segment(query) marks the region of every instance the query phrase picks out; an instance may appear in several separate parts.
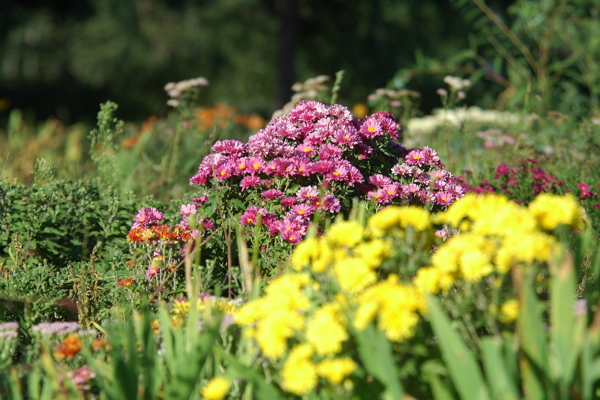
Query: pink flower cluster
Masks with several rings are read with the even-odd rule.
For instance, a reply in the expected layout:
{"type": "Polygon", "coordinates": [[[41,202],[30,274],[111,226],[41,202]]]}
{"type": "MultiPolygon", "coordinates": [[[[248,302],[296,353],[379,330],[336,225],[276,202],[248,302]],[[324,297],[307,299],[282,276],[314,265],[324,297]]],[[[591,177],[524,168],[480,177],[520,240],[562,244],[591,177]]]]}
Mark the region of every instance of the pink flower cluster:
{"type": "Polygon", "coordinates": [[[190,179],[190,183],[204,187],[204,199],[216,185],[232,189],[226,195],[255,202],[241,211],[241,225],[264,225],[272,236],[278,235],[295,245],[305,236],[312,215],[318,211],[337,213],[351,204],[350,199],[355,196],[369,199],[378,204],[405,203],[445,207],[464,194],[462,186],[444,167],[435,151],[427,147],[409,150],[398,144],[402,127],[391,114],[381,111],[360,120],[353,117],[348,109],[340,105],[327,106],[314,101],[302,101],[286,115],[274,118],[266,127],[250,137],[247,143],[234,140],[217,141],[212,148],[212,153],[204,158],[199,167],[198,173],[190,179]]]}

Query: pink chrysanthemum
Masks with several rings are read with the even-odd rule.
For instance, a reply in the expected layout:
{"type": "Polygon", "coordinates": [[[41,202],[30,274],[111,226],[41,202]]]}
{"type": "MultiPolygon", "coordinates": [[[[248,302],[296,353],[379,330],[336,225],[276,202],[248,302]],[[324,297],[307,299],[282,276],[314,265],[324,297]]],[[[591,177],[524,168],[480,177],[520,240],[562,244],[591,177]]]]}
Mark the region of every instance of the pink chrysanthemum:
{"type": "Polygon", "coordinates": [[[450,205],[454,201],[454,197],[451,193],[442,191],[443,192],[438,192],[433,194],[431,199],[434,203],[439,205],[446,206],[450,205]]]}
{"type": "Polygon", "coordinates": [[[372,175],[369,179],[369,183],[375,186],[379,187],[383,187],[389,185],[393,183],[392,179],[388,177],[381,174],[374,174],[376,175],[372,175]]]}
{"type": "Polygon", "coordinates": [[[360,134],[363,138],[370,139],[382,135],[383,129],[380,123],[377,119],[373,118],[368,118],[362,125],[359,130],[360,134]]]}
{"type": "Polygon", "coordinates": [[[162,213],[155,208],[142,208],[134,218],[135,223],[133,224],[132,228],[142,227],[146,228],[152,224],[158,223],[163,221],[164,217],[162,213]]]}
{"type": "Polygon", "coordinates": [[[338,199],[334,196],[330,194],[325,194],[322,198],[320,202],[320,207],[325,210],[332,213],[336,213],[340,211],[341,209],[341,205],[339,199],[338,199]]]}
{"type": "Polygon", "coordinates": [[[280,198],[284,196],[284,193],[279,190],[275,189],[268,189],[270,190],[263,191],[261,194],[264,198],[269,199],[271,199],[280,198]]]}
{"type": "Polygon", "coordinates": [[[296,193],[296,197],[303,200],[309,200],[317,198],[319,194],[319,192],[316,186],[306,186],[308,187],[303,187],[299,189],[296,193]]]}
{"type": "Polygon", "coordinates": [[[240,183],[240,187],[241,187],[243,191],[251,187],[258,187],[261,185],[261,181],[259,177],[255,175],[248,175],[250,176],[245,176],[240,183]]]}
{"type": "Polygon", "coordinates": [[[309,204],[297,204],[293,206],[291,211],[295,213],[300,216],[307,217],[313,214],[314,210],[309,204]]]}
{"type": "Polygon", "coordinates": [[[211,149],[212,152],[238,157],[243,157],[246,153],[246,145],[240,141],[234,140],[222,140],[215,143],[211,149]]]}
{"type": "Polygon", "coordinates": [[[280,202],[282,205],[287,206],[289,207],[293,205],[297,202],[297,198],[295,197],[286,197],[282,199],[281,198],[280,202]]]}

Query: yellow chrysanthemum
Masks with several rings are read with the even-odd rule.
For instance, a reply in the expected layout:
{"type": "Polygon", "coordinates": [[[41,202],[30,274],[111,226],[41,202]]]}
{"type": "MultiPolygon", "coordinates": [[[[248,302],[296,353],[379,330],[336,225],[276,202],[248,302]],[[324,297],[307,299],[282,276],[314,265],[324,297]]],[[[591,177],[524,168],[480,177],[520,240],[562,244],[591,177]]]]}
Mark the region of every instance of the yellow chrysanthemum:
{"type": "Polygon", "coordinates": [[[568,225],[576,229],[580,229],[584,227],[582,210],[576,199],[572,195],[560,196],[547,193],[541,193],[529,204],[529,211],[535,217],[542,228],[548,230],[553,230],[559,225],[563,224],[568,225]]]}
{"type": "Polygon", "coordinates": [[[420,292],[413,286],[409,285],[399,284],[397,275],[391,274],[386,281],[382,281],[368,288],[359,298],[359,308],[357,312],[357,317],[354,321],[354,326],[358,329],[365,325],[375,312],[377,316],[378,325],[379,329],[383,330],[388,338],[393,341],[399,342],[413,335],[413,331],[419,319],[417,312],[426,310],[425,302],[420,292]]]}
{"type": "Polygon", "coordinates": [[[330,359],[323,361],[317,365],[317,371],[318,375],[324,377],[329,381],[334,384],[338,384],[342,382],[346,377],[356,370],[357,365],[352,359],[345,357],[344,358],[330,359]]]}
{"type": "Polygon", "coordinates": [[[310,345],[304,344],[298,346],[291,350],[290,354],[284,364],[281,374],[282,380],[281,387],[288,392],[301,396],[311,391],[316,386],[317,380],[316,366],[311,360],[313,351],[310,345]]]}
{"type": "Polygon", "coordinates": [[[363,237],[364,229],[362,225],[357,222],[349,221],[340,221],[335,223],[330,227],[325,235],[326,240],[333,245],[341,246],[352,247],[359,243],[363,237]]]}
{"type": "Polygon", "coordinates": [[[315,311],[311,320],[306,327],[306,339],[315,349],[318,355],[322,356],[335,354],[341,351],[343,342],[348,339],[348,335],[346,325],[339,308],[339,304],[331,303],[323,306],[315,311]]]}
{"type": "Polygon", "coordinates": [[[384,240],[377,239],[358,244],[354,250],[354,253],[362,259],[369,268],[376,268],[380,266],[383,260],[390,256],[392,251],[390,245],[384,240]]]}
{"type": "Polygon", "coordinates": [[[334,263],[333,270],[336,278],[342,290],[355,293],[358,292],[377,281],[377,276],[361,258],[350,257],[338,260],[334,263]]]}
{"type": "Polygon", "coordinates": [[[513,299],[514,300],[509,300],[503,303],[500,308],[500,315],[499,319],[501,322],[508,323],[513,322],[518,317],[519,311],[519,304],[517,300],[513,299]]]}
{"type": "Polygon", "coordinates": [[[385,208],[372,216],[368,222],[368,226],[377,236],[395,230],[404,230],[410,224],[416,231],[424,231],[430,228],[431,225],[429,212],[421,207],[411,206],[397,207],[399,206],[391,206],[385,208]]]}
{"type": "Polygon", "coordinates": [[[223,399],[229,390],[231,383],[230,381],[224,378],[220,377],[214,377],[201,391],[202,399],[209,400],[219,400],[223,399]]]}

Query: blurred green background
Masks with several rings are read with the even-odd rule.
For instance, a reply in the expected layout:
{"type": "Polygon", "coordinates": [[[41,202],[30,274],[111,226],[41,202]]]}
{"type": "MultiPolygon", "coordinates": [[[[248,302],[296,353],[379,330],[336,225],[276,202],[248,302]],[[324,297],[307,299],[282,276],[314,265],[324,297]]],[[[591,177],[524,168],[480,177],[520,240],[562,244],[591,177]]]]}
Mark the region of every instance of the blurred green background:
{"type": "MultiPolygon", "coordinates": [[[[0,5],[0,108],[4,125],[10,109],[18,108],[37,121],[54,115],[64,123],[93,122],[101,102],[112,100],[120,105],[119,116],[127,120],[144,120],[150,115],[164,116],[168,111],[164,86],[167,82],[205,76],[211,85],[204,91],[202,101],[208,105],[223,102],[245,112],[257,112],[266,117],[290,99],[292,83],[322,74],[332,76],[342,68],[346,73],[339,101],[347,105],[365,101],[368,94],[391,81],[397,71],[416,65],[418,54],[446,61],[469,46],[469,37],[480,30],[465,10],[448,0],[398,1],[394,0],[111,0],[5,0],[0,5]]],[[[422,103],[425,110],[441,105],[435,91],[442,79],[418,78],[411,81],[410,88],[426,94],[422,103]]],[[[500,16],[504,14],[511,1],[487,2],[500,16]]],[[[396,87],[406,83],[396,81],[396,87]]]]}

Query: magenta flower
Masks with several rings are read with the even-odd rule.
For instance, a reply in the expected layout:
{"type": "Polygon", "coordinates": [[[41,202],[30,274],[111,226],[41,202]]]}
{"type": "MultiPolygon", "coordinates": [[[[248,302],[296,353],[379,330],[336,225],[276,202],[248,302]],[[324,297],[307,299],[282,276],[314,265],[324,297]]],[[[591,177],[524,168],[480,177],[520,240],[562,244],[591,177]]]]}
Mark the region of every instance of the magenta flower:
{"type": "Polygon", "coordinates": [[[341,205],[339,199],[338,200],[335,196],[328,194],[321,199],[320,204],[319,206],[323,209],[331,213],[336,213],[340,211],[341,209],[341,205]]]}
{"type": "Polygon", "coordinates": [[[582,197],[591,197],[591,193],[589,189],[589,185],[585,183],[581,183],[577,185],[577,188],[580,189],[582,197]]]}
{"type": "Polygon", "coordinates": [[[318,152],[318,155],[321,160],[326,160],[332,158],[339,158],[341,157],[343,153],[343,149],[333,144],[331,144],[327,143],[327,144],[322,145],[318,152]]]}
{"type": "Polygon", "coordinates": [[[380,122],[376,119],[371,117],[364,122],[360,128],[360,133],[362,137],[369,139],[379,136],[383,133],[383,129],[380,122]]]}
{"type": "Polygon", "coordinates": [[[250,176],[246,176],[241,180],[240,185],[243,191],[251,187],[258,187],[261,185],[261,181],[259,177],[255,175],[248,175],[250,176]]]}
{"type": "Polygon", "coordinates": [[[508,174],[508,166],[505,164],[501,164],[497,166],[495,174],[495,179],[497,179],[508,174]]]}
{"type": "Polygon", "coordinates": [[[315,199],[319,196],[319,192],[316,186],[306,186],[308,187],[303,187],[299,189],[296,193],[296,197],[303,200],[308,200],[315,199]]]}
{"type": "Polygon", "coordinates": [[[291,211],[295,213],[300,216],[307,217],[313,214],[314,210],[309,204],[297,204],[292,207],[291,211]]]}
{"type": "Polygon", "coordinates": [[[447,192],[438,192],[433,194],[431,200],[436,204],[443,205],[441,206],[446,206],[450,205],[454,201],[454,197],[451,193],[447,192]]]}
{"type": "Polygon", "coordinates": [[[281,205],[282,204],[289,207],[293,205],[297,202],[297,198],[295,197],[286,197],[280,200],[281,205]]]}
{"type": "Polygon", "coordinates": [[[284,193],[279,190],[275,189],[268,189],[270,190],[263,191],[261,194],[264,198],[269,199],[271,199],[280,198],[284,196],[284,193]]]}
{"type": "Polygon", "coordinates": [[[132,228],[142,227],[146,228],[151,224],[163,222],[164,218],[163,214],[155,208],[142,208],[134,218],[135,223],[134,223],[132,228]]]}
{"type": "Polygon", "coordinates": [[[208,197],[209,198],[207,194],[205,194],[200,197],[196,198],[190,198],[191,201],[197,204],[203,204],[208,201],[208,197]]]}
{"type": "Polygon", "coordinates": [[[374,174],[376,175],[372,175],[369,179],[369,183],[373,185],[378,187],[382,187],[390,185],[393,183],[392,179],[388,177],[381,174],[374,174]]]}

